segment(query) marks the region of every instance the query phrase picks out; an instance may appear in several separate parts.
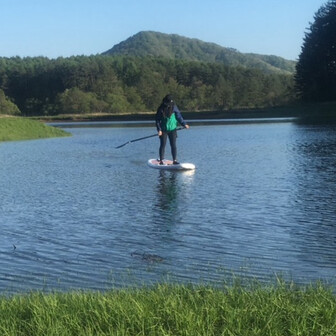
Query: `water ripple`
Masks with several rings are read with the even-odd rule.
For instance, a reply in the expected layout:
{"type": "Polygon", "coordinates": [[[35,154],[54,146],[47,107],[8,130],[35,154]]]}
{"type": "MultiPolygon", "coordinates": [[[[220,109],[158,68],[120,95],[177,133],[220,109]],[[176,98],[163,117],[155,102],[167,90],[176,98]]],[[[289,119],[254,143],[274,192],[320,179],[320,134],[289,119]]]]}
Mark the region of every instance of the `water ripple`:
{"type": "Polygon", "coordinates": [[[336,242],[335,209],[336,133],[332,127],[313,127],[288,123],[279,124],[219,125],[193,127],[178,137],[179,155],[183,160],[195,162],[197,169],[192,173],[155,171],[146,166],[146,159],[157,155],[157,142],[143,141],[116,151],[113,146],[129,139],[143,136],[148,128],[75,128],[71,138],[8,143],[0,146],[0,189],[7,191],[0,194],[0,290],[10,292],[37,289],[47,290],[77,288],[98,289],[159,281],[164,277],[176,282],[221,281],[230,274],[267,280],[277,272],[300,282],[307,282],[322,278],[334,282],[336,262],[335,254],[336,242]]]}

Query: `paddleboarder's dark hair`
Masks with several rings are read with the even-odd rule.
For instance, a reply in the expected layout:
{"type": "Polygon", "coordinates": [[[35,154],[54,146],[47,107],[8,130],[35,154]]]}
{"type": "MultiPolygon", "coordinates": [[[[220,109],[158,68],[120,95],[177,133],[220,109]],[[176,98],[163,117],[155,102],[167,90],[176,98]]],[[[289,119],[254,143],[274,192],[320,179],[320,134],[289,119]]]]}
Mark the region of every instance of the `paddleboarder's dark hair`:
{"type": "Polygon", "coordinates": [[[171,95],[172,94],[169,94],[165,96],[162,101],[163,109],[163,116],[168,118],[173,114],[174,108],[174,101],[171,95]]]}
{"type": "Polygon", "coordinates": [[[168,94],[163,98],[162,103],[167,105],[172,103],[174,102],[171,94],[168,94]]]}

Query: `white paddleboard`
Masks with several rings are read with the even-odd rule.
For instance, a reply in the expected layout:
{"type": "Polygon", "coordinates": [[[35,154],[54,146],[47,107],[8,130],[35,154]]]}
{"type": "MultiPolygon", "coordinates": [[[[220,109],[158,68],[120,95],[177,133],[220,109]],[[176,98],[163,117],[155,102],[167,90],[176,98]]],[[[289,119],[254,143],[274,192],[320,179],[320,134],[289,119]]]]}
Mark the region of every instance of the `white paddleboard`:
{"type": "Polygon", "coordinates": [[[163,160],[164,165],[160,165],[158,160],[156,159],[149,159],[148,161],[148,165],[153,168],[157,169],[174,170],[193,170],[196,168],[194,164],[190,163],[185,163],[173,164],[173,161],[169,160],[163,160]]]}

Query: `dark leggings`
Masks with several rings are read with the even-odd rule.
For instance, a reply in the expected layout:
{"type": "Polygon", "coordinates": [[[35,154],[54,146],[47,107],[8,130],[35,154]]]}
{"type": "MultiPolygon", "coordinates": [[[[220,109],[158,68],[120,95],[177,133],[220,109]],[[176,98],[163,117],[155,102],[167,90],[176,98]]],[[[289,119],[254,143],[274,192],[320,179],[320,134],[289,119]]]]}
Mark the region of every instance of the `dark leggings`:
{"type": "Polygon", "coordinates": [[[161,136],[160,137],[160,147],[159,152],[160,160],[163,160],[164,158],[166,142],[167,142],[167,136],[169,139],[173,160],[176,160],[177,156],[177,149],[176,145],[177,131],[175,130],[173,131],[167,132],[163,132],[161,136]]]}

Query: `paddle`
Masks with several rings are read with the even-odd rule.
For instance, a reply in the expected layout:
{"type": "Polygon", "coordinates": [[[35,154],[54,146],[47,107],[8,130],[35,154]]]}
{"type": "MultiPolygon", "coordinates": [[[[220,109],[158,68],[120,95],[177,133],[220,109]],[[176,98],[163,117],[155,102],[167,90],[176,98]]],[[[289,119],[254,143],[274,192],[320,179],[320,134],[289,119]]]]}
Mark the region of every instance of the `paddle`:
{"type": "MultiPolygon", "coordinates": [[[[158,133],[151,135],[135,139],[129,141],[123,144],[116,147],[115,148],[117,149],[122,147],[128,144],[138,141],[153,137],[158,136],[158,133]]],[[[176,130],[181,130],[185,128],[183,127],[179,127],[181,128],[177,128],[176,130]]]]}

